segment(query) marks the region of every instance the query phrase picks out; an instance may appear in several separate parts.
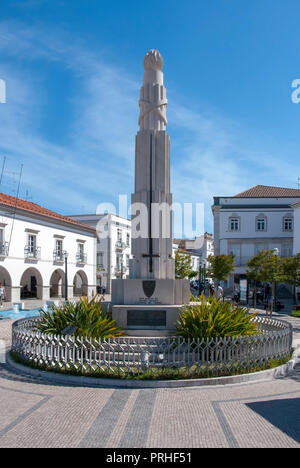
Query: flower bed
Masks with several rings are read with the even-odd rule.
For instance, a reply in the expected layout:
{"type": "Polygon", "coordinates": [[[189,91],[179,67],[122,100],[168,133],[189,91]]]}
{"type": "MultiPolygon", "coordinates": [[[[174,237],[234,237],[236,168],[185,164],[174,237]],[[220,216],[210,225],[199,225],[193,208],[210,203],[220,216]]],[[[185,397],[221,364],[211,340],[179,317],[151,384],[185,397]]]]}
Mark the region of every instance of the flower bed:
{"type": "Polygon", "coordinates": [[[288,323],[274,319],[255,317],[261,333],[253,336],[212,338],[193,340],[187,340],[181,337],[159,338],[143,338],[121,337],[106,340],[81,338],[70,336],[47,335],[37,331],[38,318],[20,320],[14,323],[12,329],[12,350],[15,356],[24,362],[44,370],[60,370],[67,373],[124,378],[150,378],[154,379],[169,378],[194,378],[230,375],[254,371],[260,369],[267,368],[276,361],[280,363],[290,356],[292,348],[292,326],[288,323]]]}

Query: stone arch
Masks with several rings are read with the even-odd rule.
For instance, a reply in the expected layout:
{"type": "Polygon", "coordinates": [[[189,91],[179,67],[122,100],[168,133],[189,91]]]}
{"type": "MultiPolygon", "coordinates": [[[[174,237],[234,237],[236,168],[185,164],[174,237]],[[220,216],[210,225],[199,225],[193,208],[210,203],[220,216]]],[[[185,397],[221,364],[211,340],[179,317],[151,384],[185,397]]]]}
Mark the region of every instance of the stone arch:
{"type": "Polygon", "coordinates": [[[88,279],[86,273],[82,270],[78,270],[75,275],[73,281],[73,295],[76,296],[87,296],[88,294],[88,279]]]}
{"type": "Polygon", "coordinates": [[[12,296],[11,292],[12,288],[12,282],[11,277],[7,269],[2,266],[0,266],[0,282],[5,289],[5,300],[9,302],[11,302],[11,298],[12,296]]]}
{"type": "Polygon", "coordinates": [[[49,281],[50,289],[50,298],[59,297],[65,297],[65,272],[61,269],[57,269],[55,270],[54,270],[50,278],[50,283],[49,281]]]}
{"type": "Polygon", "coordinates": [[[43,281],[41,273],[37,269],[33,267],[28,267],[23,273],[21,277],[20,283],[21,289],[21,299],[28,299],[32,298],[37,299],[43,299],[43,281]]]}

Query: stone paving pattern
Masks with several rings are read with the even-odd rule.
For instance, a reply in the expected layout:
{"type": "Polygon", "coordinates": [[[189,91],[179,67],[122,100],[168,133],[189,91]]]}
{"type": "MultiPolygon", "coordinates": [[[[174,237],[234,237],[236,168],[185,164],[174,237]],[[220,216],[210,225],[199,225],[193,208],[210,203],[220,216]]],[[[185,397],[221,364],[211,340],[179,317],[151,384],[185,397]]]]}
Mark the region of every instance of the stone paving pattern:
{"type": "MultiPolygon", "coordinates": [[[[51,447],[162,448],[244,448],[248,447],[277,448],[300,448],[300,365],[296,366],[295,370],[288,377],[266,382],[257,382],[220,386],[184,388],[178,389],[141,389],[101,388],[55,385],[41,378],[37,379],[11,370],[6,364],[0,364],[0,447],[43,447],[51,447]]],[[[11,321],[0,321],[0,340],[10,341],[11,321]]],[[[296,341],[300,336],[300,320],[280,314],[273,314],[293,323],[296,341]]]]}

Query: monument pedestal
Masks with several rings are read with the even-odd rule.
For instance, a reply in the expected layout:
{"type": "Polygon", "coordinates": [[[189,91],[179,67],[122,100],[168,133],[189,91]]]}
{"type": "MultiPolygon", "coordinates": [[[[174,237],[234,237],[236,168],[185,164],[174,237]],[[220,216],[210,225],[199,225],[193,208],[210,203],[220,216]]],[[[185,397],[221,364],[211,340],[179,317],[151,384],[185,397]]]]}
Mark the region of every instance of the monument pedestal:
{"type": "Polygon", "coordinates": [[[124,328],[126,335],[137,336],[165,336],[174,334],[176,330],[176,325],[180,312],[181,305],[149,305],[145,306],[137,305],[114,305],[112,309],[112,315],[117,324],[123,328],[124,328]]]}
{"type": "Polygon", "coordinates": [[[167,280],[117,279],[112,281],[112,316],[119,326],[125,329],[127,334],[137,336],[160,336],[174,333],[176,324],[182,307],[190,301],[190,289],[188,280],[167,280]]]}
{"type": "Polygon", "coordinates": [[[189,281],[185,279],[180,280],[168,279],[145,280],[141,279],[112,279],[112,304],[115,305],[166,305],[185,304],[190,302],[190,294],[189,281]]]}

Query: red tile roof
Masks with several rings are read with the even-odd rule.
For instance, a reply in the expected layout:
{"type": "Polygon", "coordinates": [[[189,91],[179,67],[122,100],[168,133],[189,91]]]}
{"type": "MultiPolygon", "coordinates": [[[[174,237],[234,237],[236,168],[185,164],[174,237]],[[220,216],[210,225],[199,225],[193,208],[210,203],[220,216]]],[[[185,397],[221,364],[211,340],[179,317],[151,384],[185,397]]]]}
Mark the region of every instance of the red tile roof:
{"type": "Polygon", "coordinates": [[[234,196],[234,198],[295,198],[300,197],[300,189],[287,188],[268,186],[260,185],[251,188],[234,196]]]}
{"type": "Polygon", "coordinates": [[[92,231],[96,231],[93,227],[87,225],[60,214],[47,209],[37,204],[12,196],[0,192],[0,205],[8,206],[14,209],[15,208],[29,212],[38,215],[53,219],[64,223],[78,226],[86,229],[92,231]]]}

